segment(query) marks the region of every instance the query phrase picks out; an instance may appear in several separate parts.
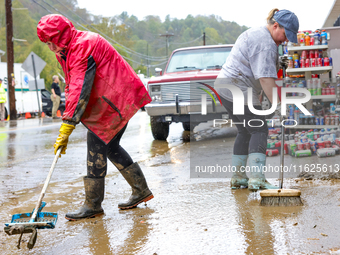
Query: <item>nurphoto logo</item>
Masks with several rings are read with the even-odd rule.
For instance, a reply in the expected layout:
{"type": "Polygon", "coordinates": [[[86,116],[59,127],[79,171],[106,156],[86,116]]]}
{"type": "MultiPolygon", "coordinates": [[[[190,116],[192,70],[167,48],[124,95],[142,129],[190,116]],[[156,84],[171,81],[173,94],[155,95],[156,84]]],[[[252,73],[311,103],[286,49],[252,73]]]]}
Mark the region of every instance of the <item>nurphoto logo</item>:
{"type": "MultiPolygon", "coordinates": [[[[301,104],[308,102],[311,98],[311,94],[307,89],[301,88],[281,88],[281,115],[286,117],[286,105],[292,104],[299,108],[305,115],[309,116],[312,114],[301,104]],[[287,98],[286,93],[301,93],[305,95],[305,97],[295,97],[287,98]]],[[[219,88],[228,88],[231,92],[233,96],[233,105],[234,115],[244,115],[244,95],[240,88],[239,88],[234,85],[218,85],[219,88]]],[[[252,88],[248,88],[248,96],[247,101],[249,109],[254,115],[264,116],[272,114],[276,110],[277,106],[277,88],[273,88],[273,100],[271,108],[267,110],[258,110],[254,108],[252,100],[252,88]]],[[[201,94],[201,109],[202,115],[206,114],[207,102],[206,98],[206,94],[201,94]]],[[[216,91],[210,86],[209,86],[211,90],[215,93],[219,100],[222,106],[220,97],[216,91]]],[[[208,90],[202,89],[208,93],[213,99],[214,97],[208,90]]],[[[216,105],[216,101],[214,100],[214,101],[216,105]]]]}

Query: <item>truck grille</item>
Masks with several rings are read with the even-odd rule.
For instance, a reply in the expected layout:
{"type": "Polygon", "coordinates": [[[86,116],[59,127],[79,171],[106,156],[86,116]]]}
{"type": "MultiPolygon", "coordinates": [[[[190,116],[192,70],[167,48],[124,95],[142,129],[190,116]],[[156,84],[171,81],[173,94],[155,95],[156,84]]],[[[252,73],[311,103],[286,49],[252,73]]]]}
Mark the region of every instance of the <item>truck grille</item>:
{"type": "MultiPolygon", "coordinates": [[[[191,82],[169,83],[162,83],[161,86],[161,91],[162,101],[174,101],[177,93],[179,97],[179,101],[201,101],[201,97],[202,93],[207,95],[206,100],[207,98],[207,102],[212,101],[212,98],[203,90],[201,89],[204,89],[208,91],[216,98],[215,93],[209,88],[199,83],[201,81],[197,82],[191,82]]],[[[214,87],[214,81],[202,81],[202,83],[210,85],[212,87],[214,87]]]]}

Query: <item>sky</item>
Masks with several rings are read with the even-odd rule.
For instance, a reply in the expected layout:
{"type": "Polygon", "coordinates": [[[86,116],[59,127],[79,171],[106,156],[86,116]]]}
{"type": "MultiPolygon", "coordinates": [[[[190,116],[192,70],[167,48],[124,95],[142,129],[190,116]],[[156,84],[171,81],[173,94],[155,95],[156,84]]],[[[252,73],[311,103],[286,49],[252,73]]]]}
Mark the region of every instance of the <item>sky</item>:
{"type": "Polygon", "coordinates": [[[209,1],[175,0],[166,1],[146,0],[129,0],[125,1],[99,0],[77,0],[79,8],[86,8],[91,14],[100,15],[107,17],[114,16],[126,11],[129,16],[134,15],[140,20],[149,15],[158,15],[163,22],[168,13],[171,18],[185,19],[190,14],[194,16],[199,15],[203,15],[207,16],[213,14],[220,17],[226,21],[234,21],[240,25],[244,25],[250,27],[254,27],[261,26],[266,24],[266,19],[270,10],[274,8],[290,10],[296,14],[299,20],[301,31],[306,30],[315,30],[322,27],[333,5],[334,0],[240,0],[209,1]]]}

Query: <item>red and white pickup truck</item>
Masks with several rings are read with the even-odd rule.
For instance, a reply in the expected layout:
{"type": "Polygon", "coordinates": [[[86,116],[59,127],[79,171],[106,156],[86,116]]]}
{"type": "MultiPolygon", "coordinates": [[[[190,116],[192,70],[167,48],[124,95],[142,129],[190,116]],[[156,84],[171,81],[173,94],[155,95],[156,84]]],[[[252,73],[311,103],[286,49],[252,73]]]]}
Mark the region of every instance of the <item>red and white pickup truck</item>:
{"type": "Polygon", "coordinates": [[[215,119],[223,119],[228,118],[228,114],[225,108],[219,102],[213,89],[215,80],[219,72],[226,60],[231,50],[233,45],[217,45],[213,46],[204,46],[184,48],[178,49],[173,52],[167,64],[163,74],[148,81],[148,91],[153,101],[144,107],[151,120],[151,128],[154,139],[159,140],[166,140],[169,133],[169,127],[172,122],[181,122],[185,131],[191,131],[194,127],[200,123],[215,119]]]}

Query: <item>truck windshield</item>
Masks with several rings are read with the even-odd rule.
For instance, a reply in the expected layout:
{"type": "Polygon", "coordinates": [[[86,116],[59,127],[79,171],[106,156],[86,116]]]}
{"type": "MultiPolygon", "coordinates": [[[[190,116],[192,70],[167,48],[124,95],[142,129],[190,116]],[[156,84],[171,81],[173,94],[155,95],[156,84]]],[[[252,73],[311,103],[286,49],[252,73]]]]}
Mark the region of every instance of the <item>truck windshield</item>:
{"type": "Polygon", "coordinates": [[[220,47],[216,48],[192,49],[175,52],[172,56],[167,68],[166,73],[171,73],[173,72],[198,70],[209,69],[220,69],[225,62],[231,50],[231,47],[220,47]]]}

